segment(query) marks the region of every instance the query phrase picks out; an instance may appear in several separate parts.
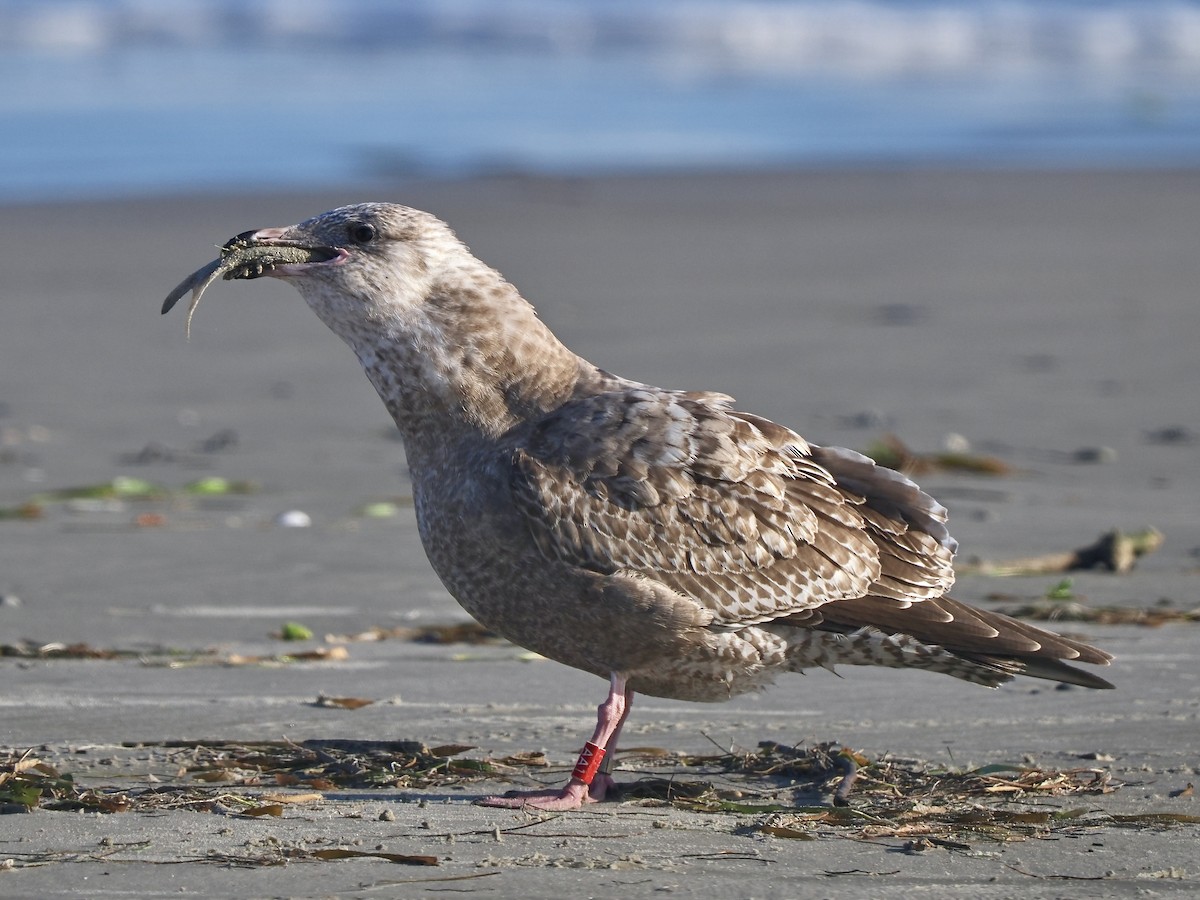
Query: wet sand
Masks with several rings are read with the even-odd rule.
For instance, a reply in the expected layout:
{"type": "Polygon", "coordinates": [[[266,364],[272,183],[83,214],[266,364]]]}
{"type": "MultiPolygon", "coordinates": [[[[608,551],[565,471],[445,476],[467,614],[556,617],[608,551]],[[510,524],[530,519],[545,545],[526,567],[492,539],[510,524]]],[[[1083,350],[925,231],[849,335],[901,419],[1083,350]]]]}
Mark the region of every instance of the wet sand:
{"type": "MultiPolygon", "coordinates": [[[[1075,549],[1109,528],[1160,528],[1167,543],[1129,575],[1076,574],[1071,589],[1090,606],[1194,608],[1200,544],[1200,301],[1200,173],[811,172],[585,180],[514,178],[282,196],[184,198],[0,208],[0,509],[12,510],[53,491],[134,476],[171,489],[168,499],[41,499],[41,518],[0,520],[0,644],[82,643],[103,648],[279,655],[290,648],[270,635],[292,619],[323,635],[464,619],[425,563],[406,498],[403,450],[355,359],[287,287],[267,279],[212,287],[185,341],[182,312],[159,318],[161,297],[235,232],[290,223],[348,201],[389,198],[434,211],[522,290],[566,343],[603,367],[662,386],[720,390],[818,442],[864,449],[888,431],[923,453],[962,439],[1013,468],[1004,478],[931,471],[919,480],[948,506],[963,563],[1075,549]],[[253,494],[183,495],[183,486],[213,476],[255,484],[253,494]],[[279,528],[279,514],[303,510],[313,527],[279,528]],[[395,516],[363,516],[363,508],[394,502],[395,516]]],[[[1092,828],[1047,839],[905,853],[902,839],[853,840],[833,829],[806,843],[746,832],[754,818],[608,803],[512,833],[527,816],[468,804],[497,784],[438,791],[340,791],[267,820],[188,813],[0,815],[0,893],[236,896],[417,895],[421,885],[384,886],[409,879],[483,876],[428,886],[545,898],[575,893],[736,897],[1069,894],[1112,896],[1196,890],[1195,829],[1092,828]],[[442,856],[439,869],[410,869],[371,859],[231,869],[204,856],[320,843],[442,856]],[[27,865],[42,850],[67,854],[51,865],[27,865]],[[99,849],[145,841],[149,844],[104,858],[99,849]]],[[[273,666],[148,666],[136,660],[0,660],[0,745],[28,749],[81,778],[139,788],[162,759],[118,746],[126,741],[351,739],[467,743],[490,755],[544,749],[555,764],[569,767],[605,691],[601,681],[501,646],[423,645],[395,640],[347,646],[346,660],[273,666]],[[357,711],[312,706],[318,694],[376,699],[357,711]]],[[[625,743],[699,753],[727,746],[829,741],[949,766],[1031,762],[1052,769],[1099,765],[1126,786],[1111,794],[1056,801],[1111,812],[1200,814],[1199,800],[1169,796],[1196,780],[1200,739],[1200,676],[1193,624],[1148,627],[1063,624],[1117,654],[1114,692],[1084,692],[1023,680],[994,692],[923,674],[849,670],[786,678],[765,694],[714,706],[640,700],[625,743]]],[[[964,576],[954,595],[1001,608],[1042,596],[1060,576],[964,576]]]]}

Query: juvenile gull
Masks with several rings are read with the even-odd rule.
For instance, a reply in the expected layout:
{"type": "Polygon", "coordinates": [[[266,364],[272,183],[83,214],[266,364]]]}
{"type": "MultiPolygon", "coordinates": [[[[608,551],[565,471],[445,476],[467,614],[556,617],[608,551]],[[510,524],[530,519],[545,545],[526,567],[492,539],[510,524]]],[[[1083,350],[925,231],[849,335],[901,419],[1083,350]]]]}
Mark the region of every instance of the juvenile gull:
{"type": "MultiPolygon", "coordinates": [[[[270,274],[293,283],[316,314],[353,349],[404,438],[421,538],[432,565],[451,594],[480,622],[525,648],[610,681],[595,727],[565,788],[487,798],[488,805],[567,809],[600,799],[614,786],[608,768],[634,694],[713,702],[764,686],[779,673],[841,664],[926,669],[994,688],[1019,673],[1098,689],[1111,684],[1063,660],[1106,665],[1112,656],[1093,647],[948,598],[956,543],[946,530],[946,510],[907,478],[849,449],[815,446],[784,426],[736,409],[723,394],[664,390],[603,372],[560,343],[511,284],[477,259],[437,217],[401,205],[370,203],[340,208],[293,226],[247,232],[230,242],[246,260],[260,251],[264,265],[229,269],[228,278],[270,274]],[[283,246],[308,250],[308,261],[290,262],[301,254],[276,252],[283,246]]],[[[206,283],[209,267],[176,289],[206,283]]]]}

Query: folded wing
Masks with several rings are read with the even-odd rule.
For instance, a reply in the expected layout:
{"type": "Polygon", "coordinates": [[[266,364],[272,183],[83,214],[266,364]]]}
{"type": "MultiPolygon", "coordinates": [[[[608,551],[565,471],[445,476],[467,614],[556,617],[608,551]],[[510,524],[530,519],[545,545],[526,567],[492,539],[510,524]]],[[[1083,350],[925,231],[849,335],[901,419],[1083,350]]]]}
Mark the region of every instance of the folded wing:
{"type": "Polygon", "coordinates": [[[590,396],[567,404],[537,423],[514,453],[513,492],[539,546],[546,555],[600,572],[625,572],[652,578],[701,603],[714,614],[714,624],[746,625],[798,614],[835,601],[871,595],[912,602],[942,595],[954,580],[951,563],[955,545],[944,528],[945,510],[908,479],[850,451],[813,447],[795,433],[768,420],[733,410],[724,394],[670,392],[638,387],[590,396]]]}

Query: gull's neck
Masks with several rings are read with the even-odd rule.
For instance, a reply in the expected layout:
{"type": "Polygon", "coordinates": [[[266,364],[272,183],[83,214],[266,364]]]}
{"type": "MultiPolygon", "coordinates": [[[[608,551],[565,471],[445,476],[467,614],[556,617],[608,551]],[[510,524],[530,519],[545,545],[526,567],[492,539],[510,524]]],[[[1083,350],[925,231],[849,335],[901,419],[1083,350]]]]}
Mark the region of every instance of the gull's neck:
{"type": "Polygon", "coordinates": [[[335,329],[353,349],[411,449],[413,444],[427,444],[431,450],[444,443],[472,436],[494,441],[522,423],[560,406],[595,369],[562,344],[511,285],[496,276],[494,282],[476,287],[433,287],[421,303],[372,321],[340,322],[335,329]]]}

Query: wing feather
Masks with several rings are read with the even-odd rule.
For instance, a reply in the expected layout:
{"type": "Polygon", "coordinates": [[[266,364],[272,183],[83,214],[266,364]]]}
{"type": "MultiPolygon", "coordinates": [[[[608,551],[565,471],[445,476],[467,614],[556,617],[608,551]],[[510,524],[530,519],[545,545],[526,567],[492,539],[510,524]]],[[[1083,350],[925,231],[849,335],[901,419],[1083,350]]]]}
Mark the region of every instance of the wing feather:
{"type": "Polygon", "coordinates": [[[734,626],[798,615],[833,601],[874,595],[900,601],[939,596],[952,582],[953,543],[944,527],[945,511],[909,480],[851,451],[813,447],[792,431],[760,417],[734,411],[725,395],[675,392],[635,386],[573,400],[532,425],[513,448],[512,490],[538,547],[546,556],[604,573],[627,572],[655,579],[711,609],[717,624],[734,626]]]}

